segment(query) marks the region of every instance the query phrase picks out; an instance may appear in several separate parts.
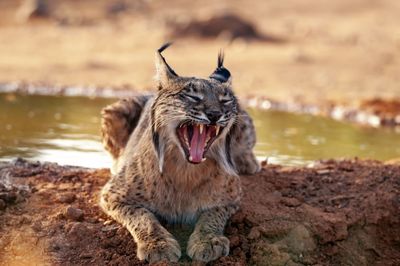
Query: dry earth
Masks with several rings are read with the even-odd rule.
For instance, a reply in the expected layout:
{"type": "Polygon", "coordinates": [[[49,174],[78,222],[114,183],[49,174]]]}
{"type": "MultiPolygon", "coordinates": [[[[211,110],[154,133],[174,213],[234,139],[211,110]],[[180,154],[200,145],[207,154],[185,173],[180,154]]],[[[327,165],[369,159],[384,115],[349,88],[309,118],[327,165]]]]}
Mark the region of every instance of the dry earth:
{"type": "MultiPolygon", "coordinates": [[[[311,168],[290,168],[268,165],[257,175],[242,177],[244,193],[241,209],[229,222],[226,232],[231,242],[230,255],[214,262],[209,265],[400,265],[400,165],[386,165],[377,161],[348,161],[326,161],[318,163],[311,168]]],[[[106,217],[97,206],[99,190],[109,176],[108,170],[95,170],[72,167],[62,167],[55,164],[29,162],[19,159],[12,163],[3,163],[0,168],[0,265],[145,265],[136,259],[134,242],[126,230],[106,217]]],[[[183,245],[191,229],[183,226],[169,226],[183,245]]],[[[179,264],[184,266],[192,263],[185,256],[179,264]]]]}

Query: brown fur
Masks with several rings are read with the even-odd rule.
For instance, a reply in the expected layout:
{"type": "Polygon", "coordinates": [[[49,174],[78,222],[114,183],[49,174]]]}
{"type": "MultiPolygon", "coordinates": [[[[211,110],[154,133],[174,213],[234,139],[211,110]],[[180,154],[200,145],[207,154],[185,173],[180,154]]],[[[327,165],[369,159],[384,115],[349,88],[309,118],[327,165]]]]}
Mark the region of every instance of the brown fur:
{"type": "Polygon", "coordinates": [[[259,166],[251,150],[255,142],[255,132],[250,118],[239,106],[230,88],[230,84],[210,79],[182,78],[176,75],[169,67],[162,56],[158,52],[158,73],[160,90],[154,97],[138,98],[123,100],[104,109],[102,120],[103,143],[115,160],[112,177],[102,190],[100,204],[104,211],[126,227],[132,235],[138,246],[137,254],[139,259],[154,262],[162,260],[177,261],[181,255],[180,245],[158,220],[158,216],[169,222],[188,223],[195,223],[195,228],[188,242],[187,253],[192,259],[207,262],[229,254],[229,241],[223,234],[224,227],[230,216],[237,210],[241,195],[240,179],[236,172],[253,173],[259,170],[259,166]],[[177,139],[175,131],[180,122],[196,109],[198,119],[207,117],[206,113],[213,108],[223,112],[219,121],[224,128],[222,132],[212,145],[206,155],[206,161],[196,165],[188,162],[177,139]],[[203,97],[201,102],[192,103],[188,98],[182,97],[182,93],[191,93],[203,97]],[[225,97],[233,101],[223,106],[219,101],[225,97]]]}

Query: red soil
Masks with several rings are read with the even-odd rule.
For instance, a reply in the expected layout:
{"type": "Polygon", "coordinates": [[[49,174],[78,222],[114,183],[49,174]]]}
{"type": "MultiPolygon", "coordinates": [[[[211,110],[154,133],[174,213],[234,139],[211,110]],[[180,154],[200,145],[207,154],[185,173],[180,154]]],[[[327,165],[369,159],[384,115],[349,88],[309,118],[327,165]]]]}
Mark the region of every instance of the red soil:
{"type": "MultiPolygon", "coordinates": [[[[400,265],[400,165],[384,165],[375,161],[356,161],[324,161],[312,168],[289,168],[277,166],[265,166],[260,174],[242,177],[244,194],[241,209],[229,222],[225,232],[231,241],[231,254],[210,264],[213,265],[400,265]]],[[[0,260],[6,264],[19,259],[15,257],[22,242],[24,257],[54,265],[144,265],[136,257],[136,247],[132,238],[126,230],[106,217],[97,206],[99,190],[109,177],[109,170],[92,170],[46,163],[31,163],[19,160],[11,164],[0,165],[0,200],[0,246],[0,260]]],[[[190,228],[177,226],[169,227],[183,244],[190,232],[190,228]]],[[[189,264],[190,260],[184,256],[179,264],[189,264]]]]}

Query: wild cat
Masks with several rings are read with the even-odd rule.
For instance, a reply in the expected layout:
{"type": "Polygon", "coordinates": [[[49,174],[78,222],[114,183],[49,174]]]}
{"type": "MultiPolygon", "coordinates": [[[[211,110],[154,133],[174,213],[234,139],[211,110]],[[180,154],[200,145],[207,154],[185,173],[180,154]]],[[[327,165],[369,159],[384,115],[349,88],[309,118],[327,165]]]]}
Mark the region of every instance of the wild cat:
{"type": "Polygon", "coordinates": [[[102,114],[102,134],[104,146],[114,158],[113,175],[101,192],[100,205],[105,212],[128,229],[137,244],[137,255],[139,259],[154,262],[164,260],[177,262],[181,255],[181,248],[175,237],[162,226],[161,221],[195,224],[194,230],[189,239],[186,252],[192,259],[207,262],[229,254],[229,241],[223,234],[225,225],[230,216],[237,211],[241,195],[241,188],[239,174],[251,174],[257,172],[260,167],[252,151],[256,140],[254,127],[251,118],[239,105],[231,87],[231,74],[223,65],[224,58],[221,52],[218,57],[218,67],[208,78],[181,77],[169,66],[162,53],[170,44],[166,44],[156,51],[156,61],[158,92],[150,96],[141,96],[121,100],[103,109],[102,114]]]}

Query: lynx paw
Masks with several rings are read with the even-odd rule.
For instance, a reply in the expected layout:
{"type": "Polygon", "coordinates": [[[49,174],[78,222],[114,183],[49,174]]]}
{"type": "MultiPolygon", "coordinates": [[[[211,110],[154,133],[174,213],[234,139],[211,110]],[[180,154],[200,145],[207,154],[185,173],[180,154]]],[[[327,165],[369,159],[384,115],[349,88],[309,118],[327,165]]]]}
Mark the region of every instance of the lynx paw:
{"type": "Polygon", "coordinates": [[[166,261],[177,262],[181,256],[181,252],[179,244],[175,239],[170,237],[156,241],[138,243],[137,255],[140,260],[145,260],[151,263],[162,261],[166,261]]]}
{"type": "Polygon", "coordinates": [[[192,235],[189,240],[187,251],[187,254],[194,260],[200,261],[207,262],[217,259],[222,256],[227,256],[229,253],[229,242],[228,238],[224,237],[225,236],[219,235],[220,236],[210,234],[205,236],[197,237],[196,235],[192,235]]]}

